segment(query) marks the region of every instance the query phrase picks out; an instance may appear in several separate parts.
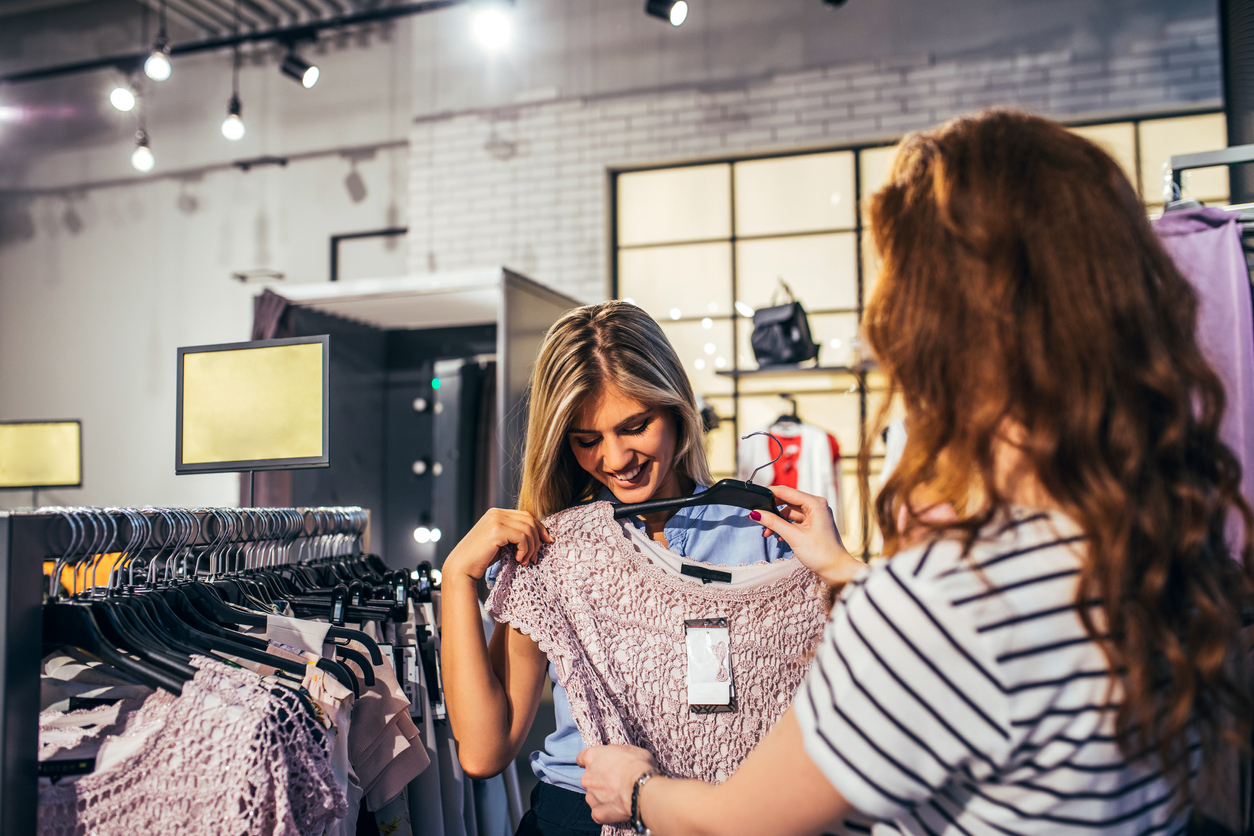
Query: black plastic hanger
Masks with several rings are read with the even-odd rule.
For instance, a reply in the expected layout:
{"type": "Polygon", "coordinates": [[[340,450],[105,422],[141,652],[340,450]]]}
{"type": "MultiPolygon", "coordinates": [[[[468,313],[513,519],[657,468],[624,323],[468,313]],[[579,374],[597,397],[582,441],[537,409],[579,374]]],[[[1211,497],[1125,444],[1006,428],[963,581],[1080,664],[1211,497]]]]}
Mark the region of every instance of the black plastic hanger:
{"type": "Polygon", "coordinates": [[[704,491],[688,496],[654,500],[631,504],[614,504],[614,518],[619,519],[630,516],[644,515],[690,507],[710,505],[726,505],[753,510],[765,510],[774,513],[777,509],[777,501],[769,489],[752,483],[728,478],[719,481],[704,491]]]}
{"type": "Polygon", "coordinates": [[[181,694],[184,681],[163,669],[124,653],[105,639],[98,624],[89,609],[78,604],[57,602],[45,604],[42,611],[44,645],[73,647],[88,653],[149,687],[164,689],[177,695],[181,694]]]}
{"type": "Polygon", "coordinates": [[[725,505],[752,510],[763,510],[775,513],[778,508],[777,500],[769,489],[753,483],[752,478],[759,471],[774,464],[783,453],[783,444],[770,433],[756,432],[745,436],[741,440],[756,435],[765,435],[778,445],[780,452],[774,460],[756,469],[747,481],[732,479],[722,479],[704,491],[687,496],[653,500],[631,504],[614,504],[614,519],[620,519],[630,516],[639,516],[691,507],[711,505],[725,505]]]}
{"type": "Polygon", "coordinates": [[[773,424],[800,424],[801,420],[798,415],[798,407],[796,398],[790,394],[782,392],[779,396],[791,405],[791,411],[780,415],[773,424]]]}

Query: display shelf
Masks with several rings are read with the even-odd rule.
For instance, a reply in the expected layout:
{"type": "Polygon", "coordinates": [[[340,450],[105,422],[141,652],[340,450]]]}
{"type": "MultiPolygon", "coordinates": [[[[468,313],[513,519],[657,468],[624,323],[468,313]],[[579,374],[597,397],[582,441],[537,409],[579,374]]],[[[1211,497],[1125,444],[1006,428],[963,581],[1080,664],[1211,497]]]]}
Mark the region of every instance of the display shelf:
{"type": "Polygon", "coordinates": [[[782,365],[759,367],[755,369],[735,369],[716,371],[717,375],[731,378],[736,380],[745,377],[793,374],[834,374],[863,375],[878,368],[875,364],[860,364],[856,366],[825,366],[803,367],[788,365],[782,365]]]}

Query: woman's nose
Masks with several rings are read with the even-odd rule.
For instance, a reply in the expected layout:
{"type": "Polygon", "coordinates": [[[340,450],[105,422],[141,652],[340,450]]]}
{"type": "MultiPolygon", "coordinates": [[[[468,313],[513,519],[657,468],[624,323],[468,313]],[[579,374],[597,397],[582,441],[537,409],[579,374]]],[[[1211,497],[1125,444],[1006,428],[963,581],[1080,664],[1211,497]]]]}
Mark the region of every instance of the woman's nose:
{"type": "Polygon", "coordinates": [[[630,467],[634,458],[634,453],[624,441],[618,438],[606,437],[603,443],[604,459],[606,469],[612,471],[620,471],[630,467]]]}

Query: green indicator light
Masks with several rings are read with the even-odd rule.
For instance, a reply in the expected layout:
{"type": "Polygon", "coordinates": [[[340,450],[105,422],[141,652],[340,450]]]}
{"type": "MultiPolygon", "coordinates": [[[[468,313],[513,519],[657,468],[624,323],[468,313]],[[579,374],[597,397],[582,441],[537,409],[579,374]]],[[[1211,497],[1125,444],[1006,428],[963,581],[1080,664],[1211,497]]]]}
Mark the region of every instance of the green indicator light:
{"type": "Polygon", "coordinates": [[[441,382],[439,378],[433,378],[431,382],[432,388],[437,390],[441,387],[441,382]]]}

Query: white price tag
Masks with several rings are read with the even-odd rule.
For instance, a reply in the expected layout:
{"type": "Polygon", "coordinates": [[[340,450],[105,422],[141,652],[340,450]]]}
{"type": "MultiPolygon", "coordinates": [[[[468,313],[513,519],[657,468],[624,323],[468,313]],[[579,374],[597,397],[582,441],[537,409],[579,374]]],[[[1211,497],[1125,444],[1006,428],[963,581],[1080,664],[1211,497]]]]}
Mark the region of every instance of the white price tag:
{"type": "Polygon", "coordinates": [[[730,632],[726,618],[685,620],[685,637],[687,653],[687,675],[688,703],[693,713],[714,713],[734,710],[734,687],[732,677],[732,662],[730,648],[730,632]]]}

